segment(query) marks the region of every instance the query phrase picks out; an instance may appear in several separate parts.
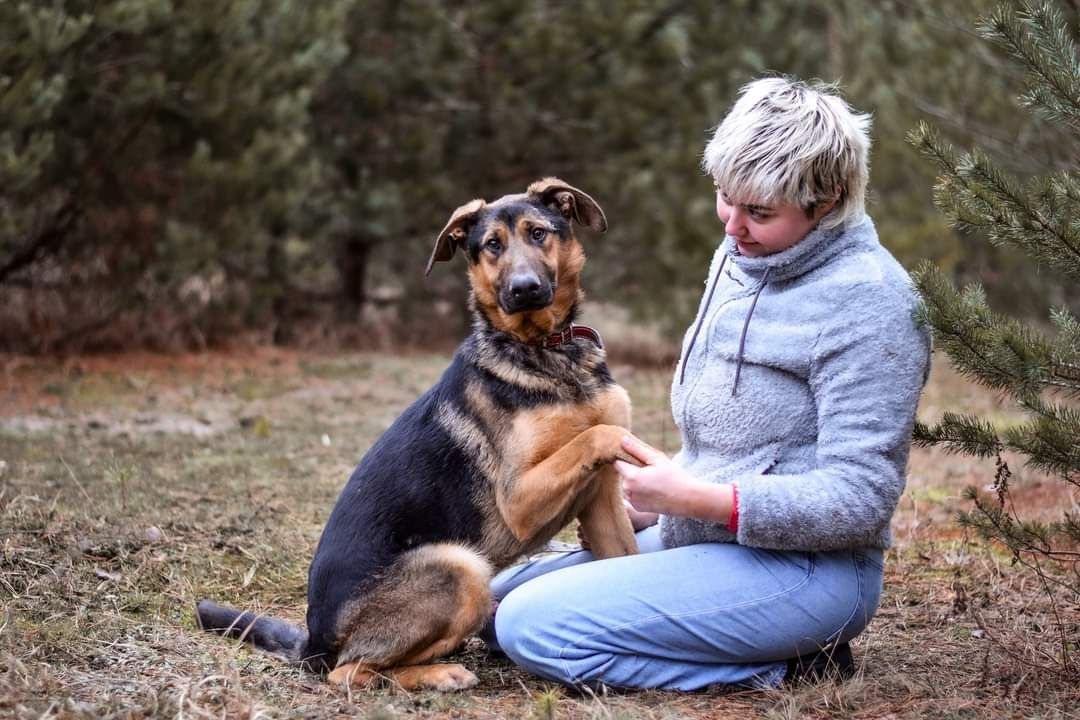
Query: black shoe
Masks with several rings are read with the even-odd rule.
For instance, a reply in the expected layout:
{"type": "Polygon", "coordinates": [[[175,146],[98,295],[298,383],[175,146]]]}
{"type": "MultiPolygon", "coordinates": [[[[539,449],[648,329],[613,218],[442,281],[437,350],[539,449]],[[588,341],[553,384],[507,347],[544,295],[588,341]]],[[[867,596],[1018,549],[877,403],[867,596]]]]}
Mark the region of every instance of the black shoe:
{"type": "Polygon", "coordinates": [[[499,645],[496,637],[495,628],[495,614],[498,606],[497,602],[493,604],[491,615],[488,621],[476,634],[484,643],[489,654],[495,656],[500,656],[505,657],[505,653],[499,645]]]}
{"type": "Polygon", "coordinates": [[[825,648],[819,651],[805,655],[798,656],[787,661],[787,671],[784,682],[790,683],[805,682],[819,682],[827,679],[837,681],[851,677],[854,673],[855,669],[854,659],[849,644],[845,642],[825,648]]]}

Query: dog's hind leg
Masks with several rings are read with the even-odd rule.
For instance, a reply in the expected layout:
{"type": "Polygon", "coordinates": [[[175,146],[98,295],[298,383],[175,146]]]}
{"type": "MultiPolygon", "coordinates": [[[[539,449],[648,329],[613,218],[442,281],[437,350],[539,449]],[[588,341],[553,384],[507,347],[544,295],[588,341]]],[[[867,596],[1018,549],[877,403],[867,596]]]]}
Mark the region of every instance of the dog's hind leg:
{"type": "Polygon", "coordinates": [[[452,652],[471,634],[480,629],[490,616],[491,598],[489,587],[491,569],[486,560],[468,548],[450,542],[422,546],[405,554],[393,564],[383,578],[343,614],[338,630],[342,641],[337,666],[328,678],[332,682],[361,687],[386,677],[406,689],[423,688],[450,690],[466,689],[476,684],[476,676],[460,665],[426,663],[452,652]]]}
{"type": "Polygon", "coordinates": [[[347,685],[353,688],[364,688],[382,681],[392,682],[404,690],[429,689],[447,692],[467,689],[475,686],[478,681],[477,677],[462,665],[455,663],[439,663],[396,667],[375,671],[363,663],[349,663],[344,665],[340,665],[327,677],[330,682],[340,685],[347,685]]]}
{"type": "Polygon", "coordinates": [[[637,545],[633,530],[623,502],[620,480],[617,472],[613,466],[607,465],[597,469],[595,494],[579,514],[578,518],[588,539],[592,553],[600,559],[637,554],[637,545]]]}

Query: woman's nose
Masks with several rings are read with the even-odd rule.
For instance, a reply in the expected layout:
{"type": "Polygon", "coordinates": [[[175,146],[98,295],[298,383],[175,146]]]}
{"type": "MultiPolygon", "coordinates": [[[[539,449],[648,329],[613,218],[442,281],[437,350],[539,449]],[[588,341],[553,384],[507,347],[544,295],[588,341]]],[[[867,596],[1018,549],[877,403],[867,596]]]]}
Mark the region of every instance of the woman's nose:
{"type": "Polygon", "coordinates": [[[725,231],[728,235],[737,236],[741,235],[745,229],[745,217],[741,208],[735,206],[729,208],[729,214],[725,226],[725,231]]]}

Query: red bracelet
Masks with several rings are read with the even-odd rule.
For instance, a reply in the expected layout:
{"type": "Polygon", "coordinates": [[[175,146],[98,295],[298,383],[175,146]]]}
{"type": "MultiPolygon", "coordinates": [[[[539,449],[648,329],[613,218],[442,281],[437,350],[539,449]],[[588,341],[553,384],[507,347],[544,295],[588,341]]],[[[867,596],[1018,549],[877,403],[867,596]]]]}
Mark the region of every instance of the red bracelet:
{"type": "Polygon", "coordinates": [[[732,484],[732,507],[731,512],[727,526],[728,530],[733,533],[737,533],[738,528],[739,514],[738,489],[737,485],[732,484]]]}

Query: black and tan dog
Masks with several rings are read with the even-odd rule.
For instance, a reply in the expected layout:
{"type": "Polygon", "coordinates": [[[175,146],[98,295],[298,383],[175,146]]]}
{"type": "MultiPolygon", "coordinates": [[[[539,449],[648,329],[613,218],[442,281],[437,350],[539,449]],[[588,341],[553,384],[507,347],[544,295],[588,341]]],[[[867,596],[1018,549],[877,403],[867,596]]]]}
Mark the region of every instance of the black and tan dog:
{"type": "Polygon", "coordinates": [[[204,599],[197,610],[203,628],[246,639],[259,647],[329,673],[329,680],[361,686],[385,676],[405,688],[463,689],[476,683],[475,675],[459,665],[429,663],[449,653],[485,624],[491,615],[490,574],[544,544],[575,517],[582,522],[598,558],[636,553],[635,539],[623,506],[617,473],[611,464],[631,419],[628,394],[611,379],[598,335],[573,323],[582,296],[578,279],[586,258],[572,228],[575,222],[597,231],[606,230],[605,215],[591,196],[551,177],[531,185],[526,192],[489,203],[477,199],[457,209],[439,235],[428,266],[451,259],[460,247],[467,256],[475,326],[438,383],[404,412],[366,454],[350,478],[328,520],[309,571],[307,631],[275,619],[229,609],[204,599]]]}

